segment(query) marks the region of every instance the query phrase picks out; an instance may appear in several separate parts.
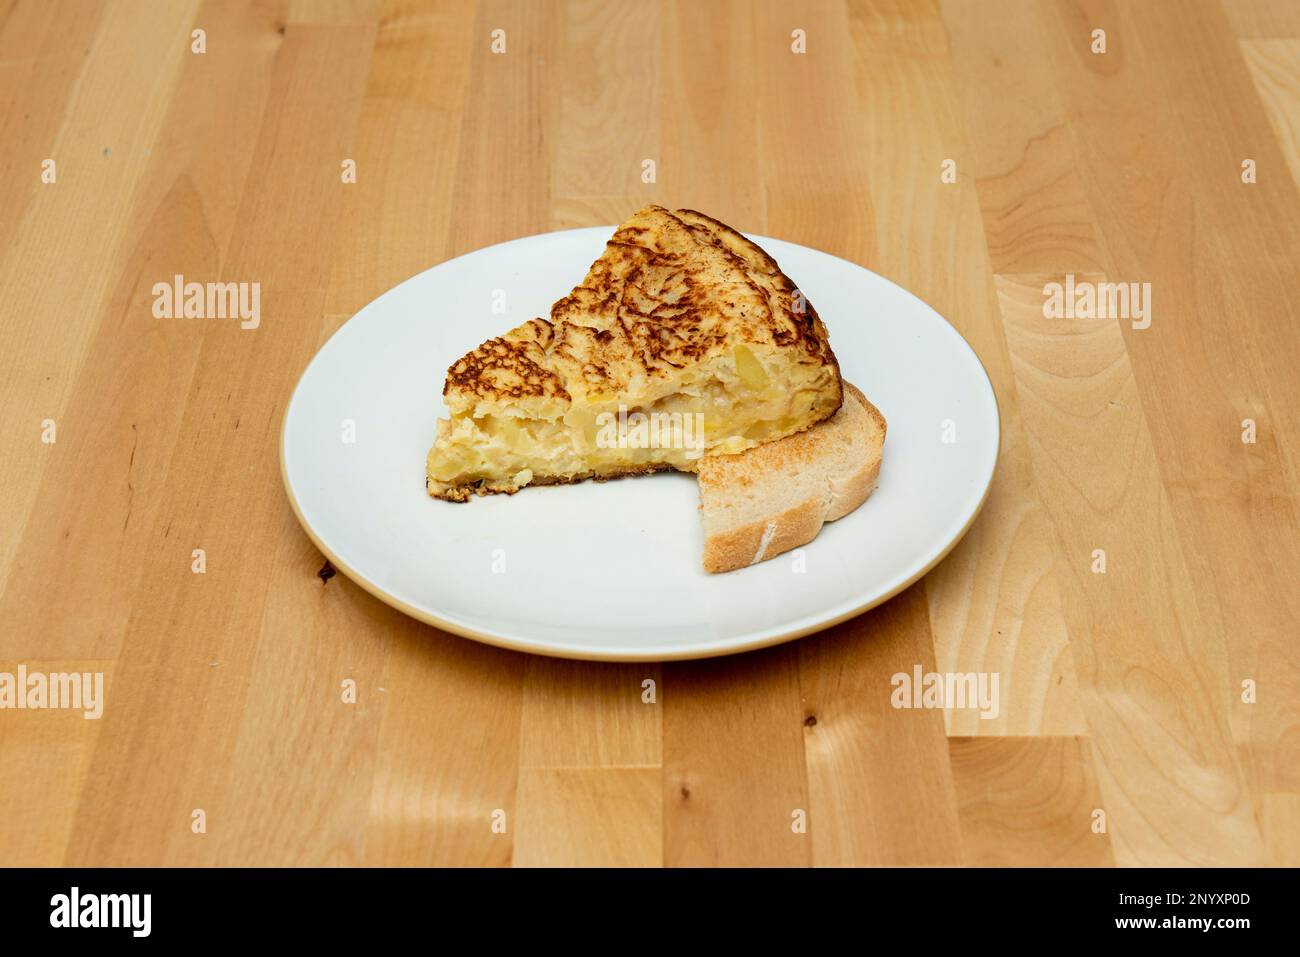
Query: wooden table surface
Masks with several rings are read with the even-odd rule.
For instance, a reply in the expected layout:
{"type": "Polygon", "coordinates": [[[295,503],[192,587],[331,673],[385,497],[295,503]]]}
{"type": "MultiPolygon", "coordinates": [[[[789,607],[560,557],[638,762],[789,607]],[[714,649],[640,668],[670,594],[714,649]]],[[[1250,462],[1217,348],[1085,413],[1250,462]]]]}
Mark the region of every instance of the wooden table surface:
{"type": "Polygon", "coordinates": [[[0,710],[0,864],[922,864],[1255,865],[1300,863],[1300,323],[1300,6],[1289,0],[1175,2],[687,2],[485,3],[16,0],[0,9],[0,515],[0,671],[104,672],[104,712],[0,710]],[[824,249],[886,275],[934,305],[974,346],[994,382],[1003,418],[1002,457],[987,506],[963,542],[935,572],[885,605],[825,633],[761,652],[694,663],[615,666],[544,659],[482,646],[411,621],[323,567],[282,491],[277,442],[286,400],[317,347],[363,304],[417,271],[480,246],[553,229],[616,222],[649,201],[701,209],[741,228],[824,249]],[[152,284],[174,277],[261,283],[261,323],[154,318],[152,284]],[[1043,317],[1044,286],[1069,274],[1078,282],[1150,282],[1151,322],[1043,317]],[[925,671],[998,673],[1001,713],[891,707],[891,675],[925,671]]]}

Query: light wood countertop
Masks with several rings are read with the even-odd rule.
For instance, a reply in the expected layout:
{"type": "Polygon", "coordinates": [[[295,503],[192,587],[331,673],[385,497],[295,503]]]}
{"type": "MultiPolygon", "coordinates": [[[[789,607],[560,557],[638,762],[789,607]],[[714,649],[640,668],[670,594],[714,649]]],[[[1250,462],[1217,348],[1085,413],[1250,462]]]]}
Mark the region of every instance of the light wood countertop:
{"type": "Polygon", "coordinates": [[[16,2],[0,8],[0,515],[0,670],[104,672],[104,714],[0,709],[0,864],[939,864],[1300,865],[1300,6],[1289,0],[717,3],[97,2],[16,2]],[[959,328],[988,368],[1003,412],[1003,454],[987,506],[962,544],[924,580],[876,610],[818,635],[762,652],[696,663],[615,666],[544,659],[482,646],[409,620],[340,576],[321,581],[322,558],[295,521],[281,484],[277,440],[287,397],[316,348],[360,307],[401,280],[450,257],[520,235],[619,221],[646,202],[701,209],[743,230],[789,239],[857,262],[917,293],[959,328]],[[153,318],[151,287],[174,277],[261,283],[262,324],[153,318]],[[918,665],[942,672],[998,672],[1000,714],[891,708],[890,677],[918,665]],[[1044,286],[1069,274],[1077,281],[1150,283],[1150,323],[1043,318],[1044,286]],[[657,682],[657,704],[641,703],[643,679],[657,682]]]}

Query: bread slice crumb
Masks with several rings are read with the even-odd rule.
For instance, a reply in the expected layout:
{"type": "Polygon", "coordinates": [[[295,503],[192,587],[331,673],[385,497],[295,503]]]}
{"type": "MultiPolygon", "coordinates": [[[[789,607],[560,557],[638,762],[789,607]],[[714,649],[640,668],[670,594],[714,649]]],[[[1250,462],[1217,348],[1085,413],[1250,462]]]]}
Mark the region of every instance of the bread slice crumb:
{"type": "Polygon", "coordinates": [[[703,562],[706,572],[717,573],[731,571],[764,561],[812,541],[826,522],[837,520],[859,507],[876,487],[888,424],[882,414],[857,388],[846,382],[842,407],[833,417],[803,432],[733,455],[709,455],[702,458],[698,472],[705,540],[703,562]]]}

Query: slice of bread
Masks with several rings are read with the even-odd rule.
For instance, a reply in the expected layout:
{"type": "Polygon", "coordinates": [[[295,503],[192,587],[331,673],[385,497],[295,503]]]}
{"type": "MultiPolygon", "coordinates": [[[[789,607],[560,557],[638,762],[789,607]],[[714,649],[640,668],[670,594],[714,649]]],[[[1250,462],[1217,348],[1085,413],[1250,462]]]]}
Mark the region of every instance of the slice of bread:
{"type": "Polygon", "coordinates": [[[845,382],[843,406],[833,417],[805,431],[737,454],[705,455],[701,460],[698,474],[705,539],[703,565],[711,573],[731,571],[768,559],[814,540],[824,523],[843,517],[861,505],[874,490],[881,465],[887,425],[883,416],[855,386],[845,382]]]}

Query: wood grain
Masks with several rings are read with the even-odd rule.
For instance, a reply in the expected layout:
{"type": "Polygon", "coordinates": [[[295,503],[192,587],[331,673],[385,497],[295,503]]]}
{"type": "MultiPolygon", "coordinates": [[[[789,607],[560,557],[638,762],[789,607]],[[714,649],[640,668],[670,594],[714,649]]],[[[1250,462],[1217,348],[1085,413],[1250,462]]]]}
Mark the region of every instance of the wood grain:
{"type": "Polygon", "coordinates": [[[1300,22],[1290,1],[848,0],[687,3],[364,0],[16,1],[0,9],[0,363],[0,671],[103,671],[108,695],[99,721],[68,711],[0,710],[0,862],[45,865],[1293,865],[1300,864],[1300,427],[1291,410],[1300,406],[1300,22]],[[998,473],[982,516],[944,564],[883,607],[795,644],[715,661],[632,666],[560,662],[481,646],[411,621],[328,569],[291,514],[279,481],[278,434],[285,402],[310,355],[356,310],[404,278],[457,254],[532,232],[616,222],[648,201],[703,209],[741,228],[804,243],[866,265],[915,292],[946,316],[979,353],[997,393],[1004,431],[998,473]],[[151,287],[174,276],[262,284],[261,326],[153,318],[151,287]],[[1151,283],[1151,322],[1046,318],[1044,287],[1063,279],[1151,283]],[[998,675],[999,710],[897,707],[893,680],[914,670],[998,675]]]}
{"type": "Polygon", "coordinates": [[[1249,68],[1294,180],[1300,185],[1300,37],[1281,39],[1243,40],[1240,45],[1243,57],[1249,68]]]}
{"type": "Polygon", "coordinates": [[[1108,866],[1113,864],[1107,819],[1093,815],[1104,810],[1092,771],[1092,763],[1087,743],[1080,738],[1041,737],[959,738],[950,739],[951,766],[959,803],[958,811],[968,863],[981,866],[1108,866]]]}
{"type": "MultiPolygon", "coordinates": [[[[1259,846],[1245,782],[1236,761],[1222,704],[1232,699],[1223,635],[1199,619],[1196,592],[1173,525],[1170,501],[1157,478],[1158,466],[1119,326],[1111,320],[1043,318],[1043,276],[1016,280],[1000,279],[999,290],[1022,403],[1028,424],[1035,477],[1044,492],[1059,543],[1067,619],[1076,623],[1070,634],[1092,729],[1109,729],[1093,738],[1117,852],[1140,864],[1205,863],[1241,854],[1241,864],[1254,862],[1259,846]],[[1140,792],[1132,792],[1112,767],[1151,766],[1140,792]]],[[[1104,282],[1104,277],[1083,275],[1081,281],[1104,282]]]]}

